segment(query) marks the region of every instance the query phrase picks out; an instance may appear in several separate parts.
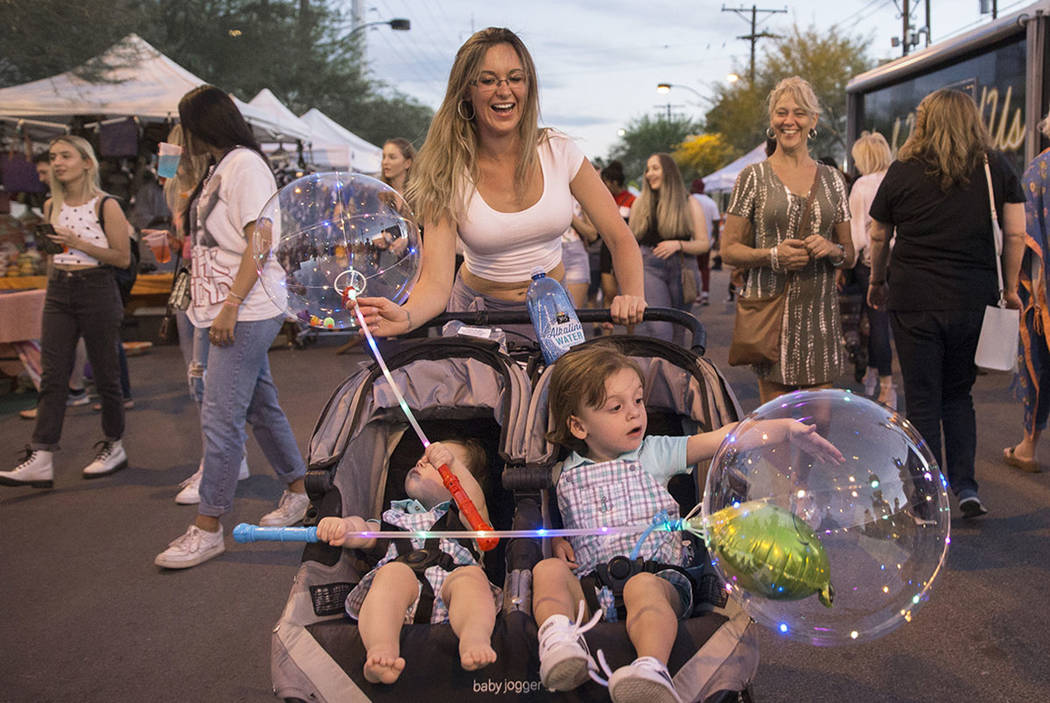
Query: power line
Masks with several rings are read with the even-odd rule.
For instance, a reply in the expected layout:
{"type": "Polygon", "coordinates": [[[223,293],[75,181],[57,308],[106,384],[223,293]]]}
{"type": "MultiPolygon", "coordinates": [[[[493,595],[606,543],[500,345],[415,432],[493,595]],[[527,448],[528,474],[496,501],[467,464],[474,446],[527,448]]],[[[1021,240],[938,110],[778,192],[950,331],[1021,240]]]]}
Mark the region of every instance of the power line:
{"type": "Polygon", "coordinates": [[[756,44],[759,38],[779,38],[779,35],[775,35],[767,32],[757,33],[757,15],[759,12],[772,14],[781,13],[787,13],[787,8],[781,9],[761,9],[754,5],[749,8],[744,7],[736,8],[727,8],[723,5],[722,12],[735,12],[747,21],[744,12],[750,12],[750,23],[751,31],[749,35],[739,36],[738,39],[749,40],[751,45],[750,50],[750,57],[749,80],[752,85],[754,84],[755,74],[755,64],[756,44]]]}

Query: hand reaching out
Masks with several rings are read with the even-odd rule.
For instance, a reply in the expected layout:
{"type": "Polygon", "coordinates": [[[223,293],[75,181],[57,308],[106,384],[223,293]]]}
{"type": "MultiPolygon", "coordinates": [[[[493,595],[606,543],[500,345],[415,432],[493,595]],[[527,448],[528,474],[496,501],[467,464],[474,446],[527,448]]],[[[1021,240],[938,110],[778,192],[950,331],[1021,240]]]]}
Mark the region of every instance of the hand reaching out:
{"type": "Polygon", "coordinates": [[[403,307],[386,298],[376,297],[361,297],[356,300],[356,304],[359,306],[371,333],[377,337],[388,337],[406,333],[412,330],[408,313],[403,307]]]}
{"type": "Polygon", "coordinates": [[[788,429],[788,441],[803,451],[820,461],[837,464],[845,464],[845,458],[835,446],[816,432],[816,425],[808,425],[791,419],[788,429]]]}

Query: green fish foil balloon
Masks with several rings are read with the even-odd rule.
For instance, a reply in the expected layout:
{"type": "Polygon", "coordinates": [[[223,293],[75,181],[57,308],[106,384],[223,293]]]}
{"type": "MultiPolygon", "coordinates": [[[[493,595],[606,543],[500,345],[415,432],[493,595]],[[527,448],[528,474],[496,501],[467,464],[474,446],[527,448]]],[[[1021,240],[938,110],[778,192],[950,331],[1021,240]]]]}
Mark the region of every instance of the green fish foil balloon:
{"type": "Polygon", "coordinates": [[[725,575],[738,587],[771,600],[800,600],[815,594],[823,605],[830,608],[834,597],[828,556],[821,541],[810,526],[791,512],[769,502],[754,500],[718,510],[705,521],[697,517],[688,520],[690,531],[701,534],[720,561],[725,575]]]}

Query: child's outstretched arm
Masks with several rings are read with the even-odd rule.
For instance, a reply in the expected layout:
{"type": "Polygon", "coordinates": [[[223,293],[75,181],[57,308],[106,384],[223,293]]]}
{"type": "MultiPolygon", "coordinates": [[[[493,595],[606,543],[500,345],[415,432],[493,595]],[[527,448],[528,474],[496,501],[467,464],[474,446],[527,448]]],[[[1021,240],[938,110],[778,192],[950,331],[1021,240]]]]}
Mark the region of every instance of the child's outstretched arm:
{"type": "Polygon", "coordinates": [[[319,540],[326,542],[332,546],[342,546],[349,548],[368,549],[375,545],[376,538],[352,537],[347,537],[346,532],[374,530],[374,525],[369,525],[367,521],[357,515],[347,517],[326,517],[321,519],[317,526],[317,536],[319,540]]]}
{"type": "MultiPolygon", "coordinates": [[[[759,421],[747,437],[762,437],[763,441],[773,444],[788,441],[821,461],[838,464],[844,463],[845,458],[835,446],[816,432],[816,425],[811,425],[789,418],[759,421]]],[[[689,438],[687,445],[687,460],[689,465],[712,458],[724,439],[739,423],[731,423],[713,431],[694,435],[689,438]]],[[[754,448],[758,444],[742,444],[738,447],[744,450],[754,448]]]]}
{"type": "MultiPolygon", "coordinates": [[[[425,452],[426,460],[435,467],[445,464],[459,480],[461,486],[486,523],[491,524],[484,493],[477,481],[466,466],[445,446],[438,442],[429,444],[425,452]]],[[[468,522],[461,513],[461,521],[466,529],[472,529],[468,522]]]]}

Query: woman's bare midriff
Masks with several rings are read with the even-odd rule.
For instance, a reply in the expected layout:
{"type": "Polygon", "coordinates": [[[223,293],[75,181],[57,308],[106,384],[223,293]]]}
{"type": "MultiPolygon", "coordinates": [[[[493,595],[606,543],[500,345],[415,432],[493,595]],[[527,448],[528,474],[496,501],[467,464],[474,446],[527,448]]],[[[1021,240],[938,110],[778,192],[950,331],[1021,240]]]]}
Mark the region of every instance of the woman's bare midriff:
{"type": "Polygon", "coordinates": [[[53,264],[55,269],[67,271],[79,271],[94,268],[100,268],[100,266],[96,264],[53,264]]]}
{"type": "MultiPolygon", "coordinates": [[[[478,276],[469,271],[465,265],[462,265],[459,274],[466,285],[477,292],[496,299],[514,302],[524,302],[529,285],[532,280],[509,282],[493,281],[478,276]]],[[[565,272],[563,263],[559,263],[556,267],[546,273],[547,276],[563,282],[565,272]]]]}

